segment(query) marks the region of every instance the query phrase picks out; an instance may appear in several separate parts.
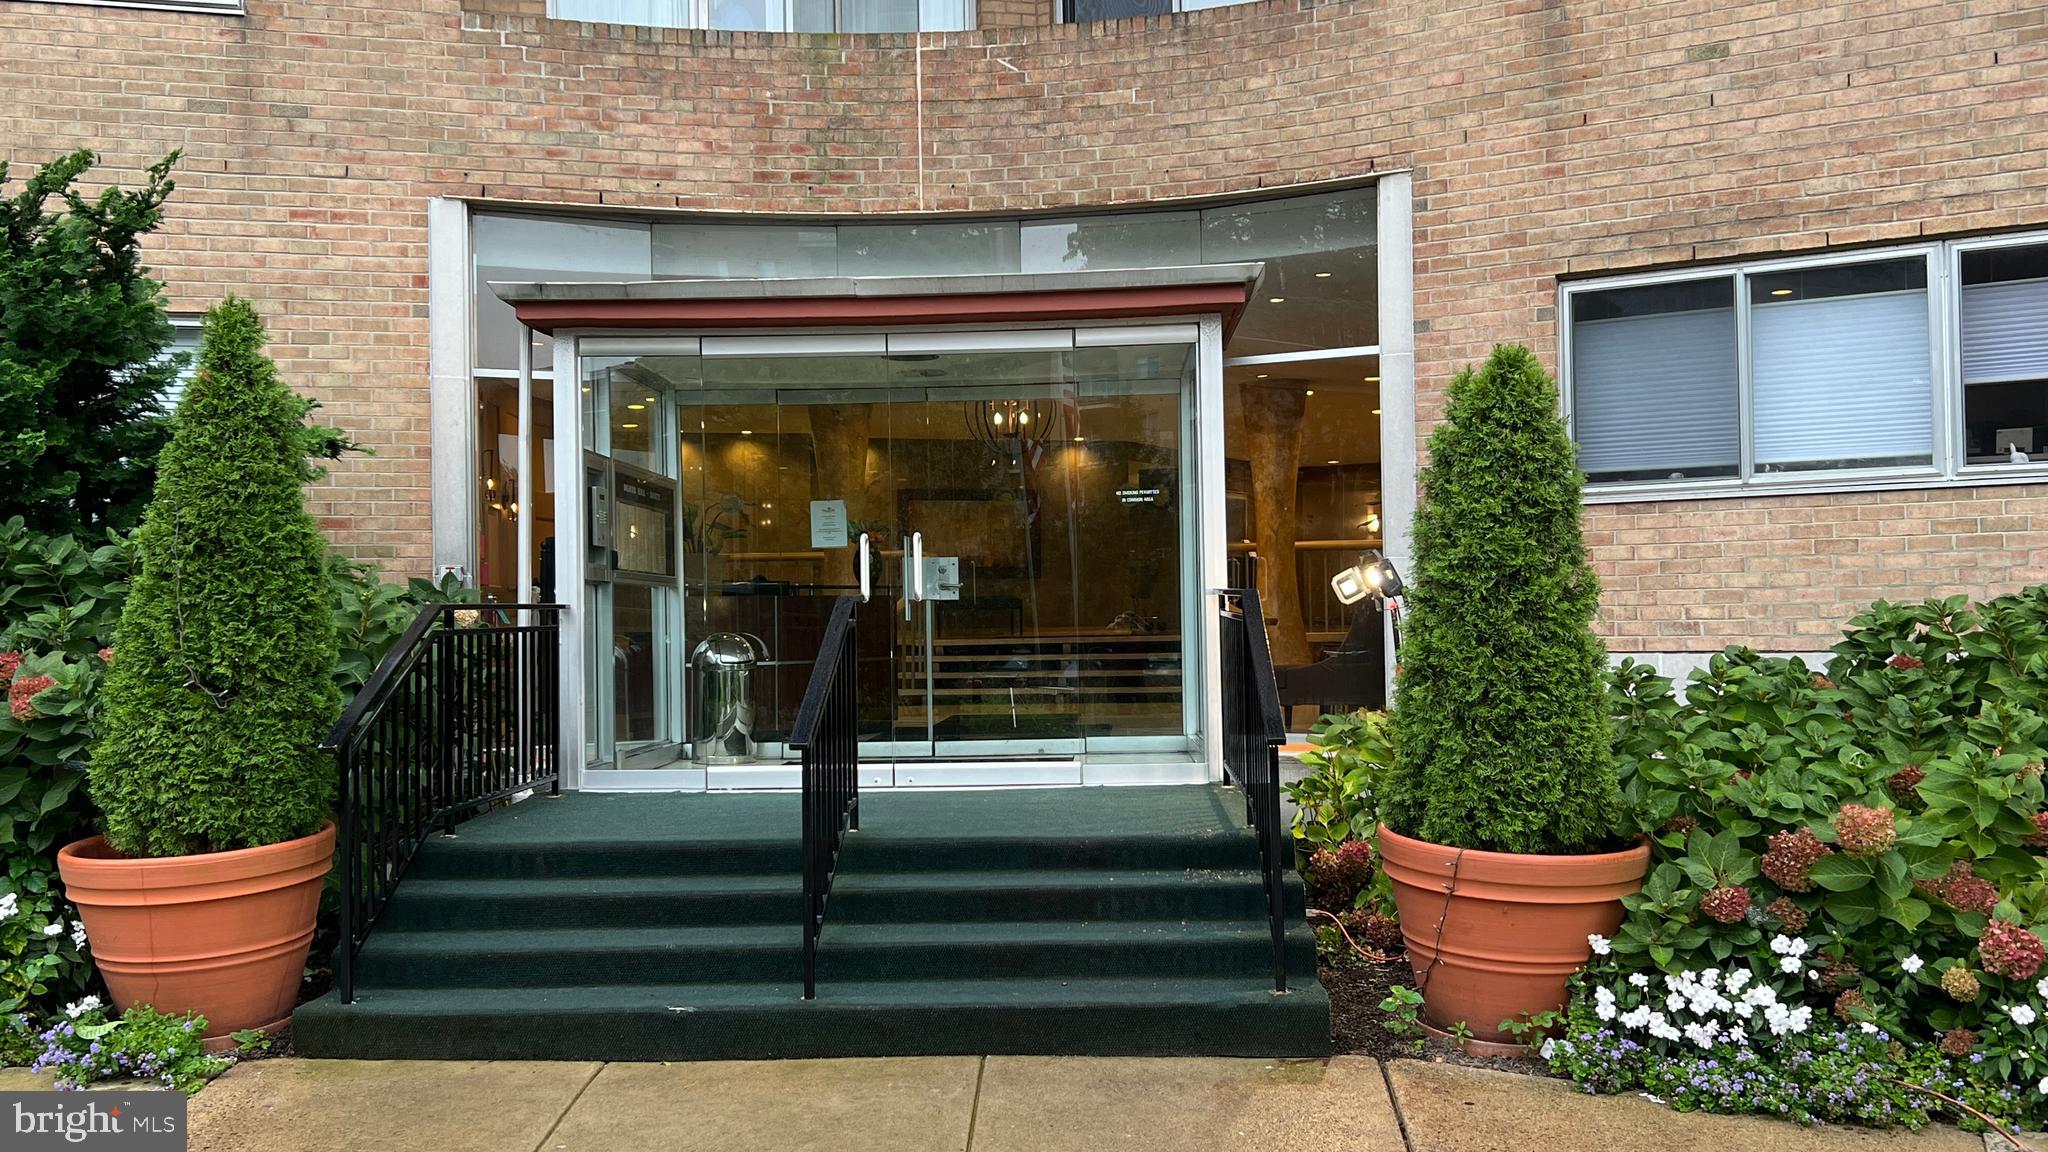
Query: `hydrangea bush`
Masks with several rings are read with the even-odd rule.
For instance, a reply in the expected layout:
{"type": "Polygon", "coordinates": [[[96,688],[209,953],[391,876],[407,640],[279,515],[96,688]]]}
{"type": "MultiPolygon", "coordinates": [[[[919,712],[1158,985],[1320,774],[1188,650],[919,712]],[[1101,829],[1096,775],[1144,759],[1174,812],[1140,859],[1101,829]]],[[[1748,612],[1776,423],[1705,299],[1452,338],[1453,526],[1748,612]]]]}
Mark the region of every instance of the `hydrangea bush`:
{"type": "MultiPolygon", "coordinates": [[[[1682,696],[1647,667],[1626,662],[1612,677],[1617,757],[1624,797],[1653,846],[1653,867],[1605,958],[1589,971],[1571,1004],[1571,1043],[1638,1044],[1627,1060],[1595,1075],[1600,1060],[1567,1055],[1562,1066],[1591,1088],[1624,1080],[1657,1094],[1676,1058],[1710,1081],[1728,1068],[1727,1012],[1693,1012],[1692,982],[1720,972],[1709,992],[1738,1006],[1725,981],[1770,988],[1787,1013],[1807,1012],[1805,1028],[1750,1035],[1755,1062],[1784,1077],[1797,1059],[1799,1093],[1774,1097],[1801,1118],[1913,1122],[1895,1098],[1864,1083],[1851,1098],[1833,1077],[1838,1031],[1853,1051],[1886,1053],[1887,1066],[1933,1077],[1999,1115],[2037,1125],[2048,1120],[2048,983],[2041,932],[2048,917],[2048,816],[2043,813],[2042,750],[2048,734],[2048,587],[1969,606],[1961,597],[1904,607],[1881,602],[1854,618],[1823,669],[1732,648],[1695,673],[1682,696]],[[1656,1034],[1621,1022],[1640,1005],[1600,975],[1607,971],[1643,977],[1622,987],[1684,1003],[1656,1034]],[[1712,1017],[1723,1031],[1703,1046],[1684,1029],[1712,1017]]],[[[1670,1097],[1713,1108],[1718,1097],[1703,1089],[1670,1097]]]]}

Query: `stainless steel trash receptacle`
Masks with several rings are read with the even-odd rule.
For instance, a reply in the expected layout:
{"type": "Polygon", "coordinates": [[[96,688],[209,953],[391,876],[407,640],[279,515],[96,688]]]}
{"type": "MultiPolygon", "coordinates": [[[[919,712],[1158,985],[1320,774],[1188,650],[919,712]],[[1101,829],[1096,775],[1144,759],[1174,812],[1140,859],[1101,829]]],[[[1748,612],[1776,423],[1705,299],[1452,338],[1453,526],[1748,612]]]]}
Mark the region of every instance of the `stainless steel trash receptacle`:
{"type": "Polygon", "coordinates": [[[765,646],[754,636],[740,633],[717,633],[706,638],[693,649],[690,660],[696,679],[692,713],[692,762],[704,765],[727,765],[751,762],[755,757],[751,734],[754,723],[751,682],[754,667],[767,657],[765,646]]]}

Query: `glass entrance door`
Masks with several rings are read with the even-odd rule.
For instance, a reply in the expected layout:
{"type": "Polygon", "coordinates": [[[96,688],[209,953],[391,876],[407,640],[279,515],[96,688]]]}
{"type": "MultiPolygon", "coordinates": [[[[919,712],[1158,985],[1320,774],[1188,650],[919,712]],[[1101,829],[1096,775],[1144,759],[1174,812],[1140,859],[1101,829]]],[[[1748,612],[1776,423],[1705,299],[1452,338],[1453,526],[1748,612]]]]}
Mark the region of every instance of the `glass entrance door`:
{"type": "MultiPolygon", "coordinates": [[[[1196,595],[1194,471],[1189,413],[1194,357],[1192,344],[1081,344],[1065,330],[961,341],[961,347],[877,335],[703,338],[695,355],[584,357],[585,385],[634,395],[592,400],[585,412],[618,425],[656,422],[673,443],[669,455],[613,462],[643,484],[633,495],[647,503],[658,479],[671,484],[675,571],[668,577],[614,567],[590,605],[639,629],[604,638],[667,654],[661,672],[585,681],[612,701],[591,713],[618,766],[642,766],[665,752],[627,737],[658,727],[671,765],[704,768],[708,787],[772,787],[797,783],[786,744],[835,596],[858,591],[860,539],[871,547],[870,598],[857,618],[863,784],[1081,783],[1083,757],[1189,755],[1200,716],[1187,688],[1196,595]],[[759,655],[750,675],[756,762],[692,764],[697,675],[686,655],[711,639],[736,637],[759,655]],[[673,706],[617,709],[629,690],[673,706]]],[[[613,520],[630,510],[619,492],[613,520]]]]}

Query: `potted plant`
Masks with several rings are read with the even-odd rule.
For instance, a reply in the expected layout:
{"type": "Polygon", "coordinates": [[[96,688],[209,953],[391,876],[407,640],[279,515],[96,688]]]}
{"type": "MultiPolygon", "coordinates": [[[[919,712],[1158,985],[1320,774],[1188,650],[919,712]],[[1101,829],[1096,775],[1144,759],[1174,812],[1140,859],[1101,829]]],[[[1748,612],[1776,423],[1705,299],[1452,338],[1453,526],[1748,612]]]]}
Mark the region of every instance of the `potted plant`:
{"type": "Polygon", "coordinates": [[[1393,712],[1395,760],[1384,781],[1378,846],[1394,892],[1427,1023],[1446,1031],[1461,1025],[1481,1042],[1506,1040],[1503,1021],[1521,1021],[1564,1004],[1567,977],[1589,959],[1589,936],[1611,936],[1623,918],[1622,897],[1641,887],[1649,846],[1624,840],[1606,694],[1604,646],[1590,629],[1599,589],[1585,555],[1581,525],[1581,474],[1558,408],[1557,389],[1530,350],[1501,345],[1479,371],[1463,370],[1449,386],[1447,419],[1431,436],[1414,533],[1415,562],[1393,712]]]}
{"type": "Polygon", "coordinates": [[[139,568],[122,613],[105,685],[103,726],[90,763],[87,788],[104,818],[105,834],[70,844],[58,854],[67,896],[78,906],[110,993],[119,1009],[142,1002],[168,1014],[200,1013],[214,1041],[238,1030],[279,1027],[292,1012],[334,846],[332,767],[316,746],[340,707],[333,677],[337,653],[323,536],[305,507],[302,487],[315,473],[308,460],[307,401],[291,393],[261,350],[264,334],[252,305],[232,296],[207,315],[200,369],[184,396],[138,539],[139,568]]]}

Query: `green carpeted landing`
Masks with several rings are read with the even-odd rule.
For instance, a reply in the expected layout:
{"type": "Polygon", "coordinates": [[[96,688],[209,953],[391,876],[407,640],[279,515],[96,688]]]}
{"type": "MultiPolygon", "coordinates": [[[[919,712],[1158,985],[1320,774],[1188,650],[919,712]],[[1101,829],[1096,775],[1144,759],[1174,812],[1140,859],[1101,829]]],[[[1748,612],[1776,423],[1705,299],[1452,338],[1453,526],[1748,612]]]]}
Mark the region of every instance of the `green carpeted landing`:
{"type": "Polygon", "coordinates": [[[298,1011],[295,1044],[304,1056],[651,1060],[977,1053],[1311,1055],[1327,1050],[1328,1001],[1317,981],[1298,877],[1288,874],[1290,992],[1275,995],[1257,851],[1237,794],[1208,786],[871,793],[862,799],[862,830],[849,834],[820,947],[818,999],[800,999],[798,797],[789,793],[539,797],[472,821],[423,851],[358,961],[358,1001],[342,1006],[331,995],[298,1011]]]}

